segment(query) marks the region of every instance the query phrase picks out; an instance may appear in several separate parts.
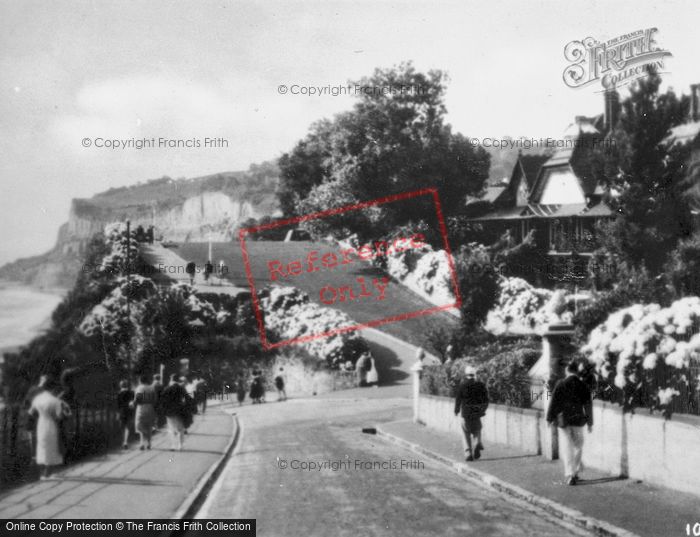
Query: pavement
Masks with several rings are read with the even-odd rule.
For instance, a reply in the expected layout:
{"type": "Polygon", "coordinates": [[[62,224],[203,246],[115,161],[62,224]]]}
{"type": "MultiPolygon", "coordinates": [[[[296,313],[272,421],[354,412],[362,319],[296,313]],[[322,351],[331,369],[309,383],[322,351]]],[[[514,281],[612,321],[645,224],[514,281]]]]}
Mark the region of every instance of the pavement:
{"type": "Polygon", "coordinates": [[[485,487],[498,490],[518,500],[524,500],[597,535],[644,536],[686,535],[686,523],[692,527],[700,518],[700,497],[666,488],[655,486],[636,480],[624,479],[588,469],[583,472],[581,482],[576,486],[567,486],[564,482],[562,461],[548,461],[540,456],[526,454],[510,447],[496,444],[486,444],[479,461],[465,462],[460,438],[407,420],[377,425],[377,433],[390,441],[441,462],[468,479],[482,483],[485,487]]]}
{"type": "Polygon", "coordinates": [[[203,499],[214,478],[232,450],[238,429],[235,420],[222,410],[230,405],[212,401],[204,414],[196,415],[194,423],[186,436],[182,452],[171,452],[169,435],[163,430],[154,436],[151,450],[139,451],[137,442],[131,442],[129,451],[117,449],[84,460],[61,469],[49,480],[34,482],[12,488],[0,495],[0,519],[88,519],[121,518],[177,519],[189,517],[203,499]]]}
{"type": "MultiPolygon", "coordinates": [[[[189,275],[184,271],[188,262],[171,249],[163,247],[160,243],[149,244],[143,243],[139,245],[141,258],[157,272],[149,275],[154,281],[164,284],[169,284],[173,282],[190,284],[189,275]]],[[[248,287],[241,287],[233,285],[228,279],[219,277],[217,273],[212,274],[208,282],[203,279],[203,268],[200,264],[194,278],[194,287],[197,292],[204,293],[221,293],[235,296],[241,293],[251,292],[248,287]]]]}

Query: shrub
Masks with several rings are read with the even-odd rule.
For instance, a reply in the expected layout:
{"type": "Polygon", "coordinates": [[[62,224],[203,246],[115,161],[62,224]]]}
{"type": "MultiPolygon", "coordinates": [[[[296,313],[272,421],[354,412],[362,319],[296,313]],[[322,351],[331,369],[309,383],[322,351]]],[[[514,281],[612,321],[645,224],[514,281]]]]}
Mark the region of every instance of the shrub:
{"type": "MultiPolygon", "coordinates": [[[[274,332],[274,336],[282,340],[295,339],[353,326],[354,322],[341,311],[321,306],[309,300],[308,295],[296,288],[290,287],[271,286],[259,292],[260,304],[265,316],[266,327],[274,332]]],[[[355,331],[347,331],[321,338],[314,338],[301,344],[306,351],[319,360],[326,361],[330,367],[336,368],[348,361],[354,364],[361,355],[369,352],[369,348],[365,340],[355,331]]]]}
{"type": "Polygon", "coordinates": [[[540,356],[539,344],[532,338],[514,338],[509,340],[500,339],[467,349],[468,355],[455,361],[448,361],[441,365],[425,367],[421,377],[421,392],[427,394],[454,397],[456,388],[463,378],[464,365],[474,365],[477,369],[477,378],[486,384],[491,402],[527,408],[531,405],[529,371],[540,356]]]}
{"type": "Polygon", "coordinates": [[[672,285],[675,291],[679,296],[700,295],[700,233],[696,233],[690,238],[684,241],[680,241],[677,247],[671,254],[665,268],[665,273],[669,281],[672,285]]]}
{"type": "Polygon", "coordinates": [[[495,303],[498,296],[498,276],[491,261],[491,255],[487,248],[477,243],[471,243],[461,247],[455,258],[456,269],[462,302],[461,308],[462,320],[464,328],[470,331],[484,322],[489,312],[495,303]]]}
{"type": "Polygon", "coordinates": [[[663,277],[651,278],[647,270],[629,268],[626,264],[622,264],[619,269],[619,281],[612,290],[596,294],[589,302],[579,308],[573,319],[573,323],[576,328],[575,341],[579,344],[584,344],[591,331],[606,320],[612,311],[639,303],[659,303],[663,305],[670,303],[670,296],[663,277]]]}
{"type": "Polygon", "coordinates": [[[691,373],[693,366],[697,367],[700,350],[700,297],[687,297],[672,303],[670,307],[662,308],[657,304],[637,304],[616,311],[591,332],[588,343],[582,350],[604,381],[614,386],[618,391],[620,401],[625,411],[641,406],[662,410],[668,418],[673,407],[673,395],[684,395],[685,400],[679,403],[688,406],[695,406],[692,395],[698,383],[691,373]]]}

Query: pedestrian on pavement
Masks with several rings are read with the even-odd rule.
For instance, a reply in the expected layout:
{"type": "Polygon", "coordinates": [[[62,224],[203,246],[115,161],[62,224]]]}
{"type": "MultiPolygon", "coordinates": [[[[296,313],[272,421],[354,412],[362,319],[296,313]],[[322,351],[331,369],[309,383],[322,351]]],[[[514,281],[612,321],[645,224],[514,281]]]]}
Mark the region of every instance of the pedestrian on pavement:
{"type": "Polygon", "coordinates": [[[188,274],[190,281],[190,285],[193,285],[194,283],[195,274],[196,270],[196,264],[193,262],[189,262],[186,266],[186,273],[188,274]]]}
{"type": "Polygon", "coordinates": [[[223,285],[224,279],[224,275],[226,271],[226,268],[224,260],[220,260],[218,268],[218,273],[219,285],[223,285]]]}
{"type": "Polygon", "coordinates": [[[247,391],[245,379],[244,379],[242,374],[239,373],[236,382],[236,389],[237,399],[240,407],[242,405],[247,391]]]}
{"type": "Polygon", "coordinates": [[[75,442],[77,438],[77,429],[78,425],[76,420],[78,403],[76,390],[74,386],[74,379],[75,369],[66,369],[61,373],[60,382],[61,389],[58,395],[59,399],[66,403],[70,409],[70,413],[66,414],[59,422],[59,428],[60,444],[64,457],[64,463],[68,463],[74,458],[76,449],[75,442]]]}
{"type": "Polygon", "coordinates": [[[277,390],[278,396],[278,401],[285,401],[287,398],[285,388],[285,382],[283,370],[283,367],[280,367],[277,375],[274,380],[275,386],[277,390]]]}
{"type": "Polygon", "coordinates": [[[193,415],[198,413],[198,409],[196,401],[196,383],[194,377],[188,376],[185,381],[184,387],[189,397],[189,404],[193,415]]]}
{"type": "Polygon", "coordinates": [[[205,380],[199,374],[195,380],[195,399],[198,409],[198,413],[204,414],[206,410],[207,402],[207,384],[205,380]]]}
{"type": "Polygon", "coordinates": [[[250,393],[250,397],[253,404],[259,404],[263,402],[264,387],[263,389],[261,372],[254,370],[251,384],[250,393]]]}
{"type": "Polygon", "coordinates": [[[193,383],[188,383],[188,379],[184,376],[179,377],[179,378],[179,384],[185,392],[183,421],[184,423],[184,434],[188,434],[188,430],[191,426],[193,424],[194,416],[197,412],[196,402],[188,389],[190,387],[192,395],[194,392],[191,385],[193,383]]]}
{"type": "Polygon", "coordinates": [[[567,485],[576,485],[580,478],[579,474],[582,470],[582,452],[584,440],[583,429],[587,424],[589,433],[592,431],[593,422],[591,392],[584,382],[577,376],[578,366],[574,361],[566,366],[566,377],[558,382],[555,387],[548,407],[546,419],[549,424],[555,423],[561,431],[565,477],[567,485]]]}
{"type": "Polygon", "coordinates": [[[355,365],[357,387],[362,387],[366,385],[366,376],[369,358],[369,356],[364,352],[358,359],[355,365]]]}
{"type": "Polygon", "coordinates": [[[121,380],[119,384],[120,390],[117,395],[117,406],[119,417],[120,425],[123,432],[122,450],[128,449],[128,441],[131,428],[133,423],[134,413],[133,409],[130,404],[134,399],[134,391],[130,389],[130,385],[128,380],[121,380]]]}
{"type": "Polygon", "coordinates": [[[27,413],[26,428],[31,452],[34,452],[36,441],[37,414],[29,412],[33,401],[35,397],[44,391],[50,388],[51,380],[50,376],[46,374],[41,374],[37,385],[30,387],[25,396],[23,404],[24,408],[27,413]]]}
{"type": "MultiPolygon", "coordinates": [[[[64,459],[60,449],[60,421],[71,414],[70,407],[47,388],[35,394],[30,406],[29,413],[37,418],[36,443],[36,462],[41,468],[40,478],[44,480],[50,477],[52,467],[63,464],[64,459]]],[[[43,386],[50,386],[50,380],[48,379],[43,386]]]]}
{"type": "Polygon", "coordinates": [[[211,262],[211,260],[207,260],[207,261],[204,266],[204,273],[203,273],[205,284],[208,284],[209,280],[210,277],[213,272],[214,268],[211,262]]]}
{"type": "Polygon", "coordinates": [[[153,383],[152,383],[156,396],[157,400],[155,408],[156,413],[156,417],[154,430],[157,430],[165,425],[165,416],[162,409],[160,400],[164,387],[162,382],[162,378],[160,374],[156,374],[153,378],[153,383]]]}
{"type": "Polygon", "coordinates": [[[135,391],[133,404],[135,408],[135,427],[140,436],[140,450],[151,449],[151,440],[156,417],[155,409],[157,402],[157,396],[154,388],[147,374],[139,376],[139,383],[135,391]]]}
{"type": "Polygon", "coordinates": [[[462,419],[463,445],[466,461],[478,460],[484,447],[481,441],[481,417],[485,415],[488,404],[488,390],[483,382],[476,380],[476,370],[472,365],[467,365],[464,370],[465,379],[460,384],[456,392],[454,412],[456,417],[461,412],[462,419]],[[472,437],[474,437],[475,445],[472,451],[472,437]]]}
{"type": "Polygon", "coordinates": [[[375,360],[372,356],[369,360],[370,363],[366,378],[366,385],[374,387],[378,387],[378,372],[375,364],[375,360]]]}
{"type": "Polygon", "coordinates": [[[186,405],[187,394],[185,388],[178,383],[176,375],[170,375],[169,385],[163,390],[162,397],[162,406],[167,422],[169,432],[171,439],[171,451],[177,450],[182,452],[185,428],[185,423],[188,412],[186,405]]]}

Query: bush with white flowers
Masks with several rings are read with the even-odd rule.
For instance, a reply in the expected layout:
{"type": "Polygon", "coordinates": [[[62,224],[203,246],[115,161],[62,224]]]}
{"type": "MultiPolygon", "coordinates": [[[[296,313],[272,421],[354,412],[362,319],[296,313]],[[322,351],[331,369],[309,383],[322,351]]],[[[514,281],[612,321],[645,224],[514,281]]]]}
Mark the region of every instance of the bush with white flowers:
{"type": "Polygon", "coordinates": [[[573,313],[576,300],[585,300],[587,296],[577,295],[568,295],[562,290],[552,291],[545,289],[535,288],[523,279],[511,277],[502,277],[499,281],[500,292],[496,306],[489,312],[486,323],[486,329],[494,334],[499,335],[506,333],[517,334],[531,334],[552,323],[570,323],[573,318],[573,313]]]}
{"type": "Polygon", "coordinates": [[[689,388],[693,380],[689,378],[688,369],[692,362],[700,359],[700,297],[687,297],[672,303],[669,307],[663,308],[657,304],[637,304],[612,313],[607,320],[592,331],[588,341],[582,350],[603,377],[609,379],[628,396],[652,383],[656,392],[656,407],[668,406],[674,396],[680,394],[676,388],[683,384],[689,388]],[[658,376],[655,372],[665,373],[658,376]]]}
{"type": "Polygon", "coordinates": [[[198,298],[191,286],[181,283],[172,284],[168,287],[158,287],[151,279],[137,275],[127,277],[119,277],[115,279],[116,286],[101,302],[93,307],[83,319],[78,329],[81,334],[89,338],[95,338],[102,349],[108,366],[112,368],[127,368],[134,365],[127,363],[128,359],[137,360],[148,347],[156,347],[165,340],[185,335],[168,333],[168,326],[172,323],[185,329],[199,325],[212,327],[223,326],[231,314],[223,310],[218,310],[209,303],[198,298]]]}
{"type": "Polygon", "coordinates": [[[138,243],[135,238],[133,230],[127,242],[127,229],[126,224],[115,222],[117,223],[107,224],[104,228],[105,241],[110,250],[108,254],[104,256],[100,269],[112,274],[123,272],[126,268],[128,248],[132,256],[130,260],[132,263],[134,253],[138,251],[138,243]]]}
{"type": "Polygon", "coordinates": [[[446,252],[442,250],[434,251],[430,245],[425,244],[418,248],[413,248],[398,252],[391,252],[386,258],[386,270],[393,278],[436,305],[445,305],[455,302],[452,284],[451,273],[446,252]]]}
{"type": "MultiPolygon", "coordinates": [[[[546,325],[557,322],[572,322],[576,301],[582,302],[589,298],[587,294],[571,295],[562,290],[554,291],[532,287],[525,279],[510,277],[500,277],[499,282],[499,296],[497,304],[488,314],[485,327],[489,331],[497,335],[506,333],[517,334],[533,334],[546,325]]],[[[436,305],[444,305],[455,301],[447,255],[444,250],[434,251],[431,246],[426,244],[419,248],[392,253],[387,256],[386,269],[389,275],[436,305]]]]}
{"type": "MultiPolygon", "coordinates": [[[[294,287],[273,286],[261,293],[260,304],[263,312],[266,329],[272,331],[282,340],[286,340],[318,335],[324,333],[353,326],[357,324],[344,313],[334,309],[321,306],[310,301],[307,294],[294,287]]],[[[301,344],[310,355],[321,361],[325,361],[332,367],[337,367],[349,360],[354,363],[361,354],[369,352],[366,342],[355,330],[335,334],[327,337],[315,338],[301,344]]]]}

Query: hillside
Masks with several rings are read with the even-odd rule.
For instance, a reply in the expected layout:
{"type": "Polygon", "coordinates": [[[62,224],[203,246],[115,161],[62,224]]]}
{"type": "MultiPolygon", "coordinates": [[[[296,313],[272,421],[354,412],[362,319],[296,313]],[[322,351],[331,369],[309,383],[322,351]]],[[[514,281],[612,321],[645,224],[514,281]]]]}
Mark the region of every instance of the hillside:
{"type": "Polygon", "coordinates": [[[90,198],[72,200],[67,222],[60,226],[56,243],[52,250],[44,254],[17,260],[0,267],[0,279],[15,281],[37,287],[71,287],[80,268],[80,263],[87,243],[94,234],[102,231],[105,225],[112,222],[130,220],[134,227],[141,225],[145,228],[155,223],[156,236],[181,243],[211,239],[224,241],[232,238],[236,225],[247,219],[277,214],[278,206],[275,190],[278,182],[278,169],[275,163],[267,162],[259,165],[252,165],[247,171],[227,172],[201,177],[177,180],[166,177],[108,190],[97,194],[90,198]]]}

